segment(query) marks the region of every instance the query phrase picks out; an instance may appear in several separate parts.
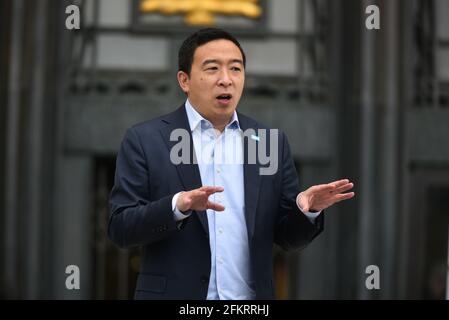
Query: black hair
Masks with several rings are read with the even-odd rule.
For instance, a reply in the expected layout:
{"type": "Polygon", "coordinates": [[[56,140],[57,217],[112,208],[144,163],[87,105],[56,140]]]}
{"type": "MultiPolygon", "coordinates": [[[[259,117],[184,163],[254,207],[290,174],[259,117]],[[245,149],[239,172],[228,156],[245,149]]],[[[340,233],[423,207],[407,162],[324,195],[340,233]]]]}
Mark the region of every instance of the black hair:
{"type": "Polygon", "coordinates": [[[242,55],[243,59],[243,66],[246,67],[246,57],[244,52],[240,44],[235,37],[230,34],[224,30],[217,28],[206,28],[197,31],[184,40],[179,50],[178,55],[178,71],[183,71],[189,75],[190,75],[194,54],[198,47],[212,41],[221,39],[225,39],[230,41],[234,43],[239,49],[242,55]]]}

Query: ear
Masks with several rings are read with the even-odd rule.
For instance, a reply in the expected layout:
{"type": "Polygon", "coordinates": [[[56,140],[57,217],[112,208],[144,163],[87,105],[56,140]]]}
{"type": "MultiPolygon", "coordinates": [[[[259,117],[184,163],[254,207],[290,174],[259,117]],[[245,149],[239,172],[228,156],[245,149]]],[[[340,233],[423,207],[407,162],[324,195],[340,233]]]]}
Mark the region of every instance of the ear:
{"type": "Polygon", "coordinates": [[[189,76],[183,71],[179,71],[177,74],[177,76],[178,82],[181,88],[184,92],[184,93],[188,94],[189,90],[189,76]]]}

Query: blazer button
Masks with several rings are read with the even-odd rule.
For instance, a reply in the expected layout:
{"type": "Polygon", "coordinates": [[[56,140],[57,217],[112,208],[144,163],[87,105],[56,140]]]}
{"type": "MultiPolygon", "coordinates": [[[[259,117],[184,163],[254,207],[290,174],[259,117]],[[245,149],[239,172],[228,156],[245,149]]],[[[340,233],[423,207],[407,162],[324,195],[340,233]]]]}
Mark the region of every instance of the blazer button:
{"type": "Polygon", "coordinates": [[[209,279],[209,277],[205,276],[201,276],[201,282],[204,284],[208,283],[209,279]]]}

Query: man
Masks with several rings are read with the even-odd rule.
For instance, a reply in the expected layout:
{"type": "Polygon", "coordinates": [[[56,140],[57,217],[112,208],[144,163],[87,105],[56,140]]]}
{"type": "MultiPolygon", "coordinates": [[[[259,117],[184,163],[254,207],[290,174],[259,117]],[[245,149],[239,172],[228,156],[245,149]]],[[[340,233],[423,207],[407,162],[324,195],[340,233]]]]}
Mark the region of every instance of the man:
{"type": "Polygon", "coordinates": [[[283,133],[262,135],[256,134],[268,128],[236,111],[244,86],[246,58],[242,48],[235,38],[223,30],[210,28],[198,31],[186,39],[179,50],[179,70],[177,77],[180,86],[187,96],[186,102],[176,111],[156,119],[133,126],[126,132],[117,160],[115,183],[110,196],[111,212],[108,231],[110,239],[121,247],[137,245],[144,246],[135,298],[142,299],[274,299],[272,260],[273,242],[288,250],[304,247],[323,230],[323,210],[336,202],[354,197],[354,192],[344,193],[354,186],[347,179],[312,187],[300,193],[298,180],[287,139],[283,133]],[[262,148],[268,144],[278,160],[276,170],[271,174],[261,174],[263,165],[259,158],[254,161],[254,152],[262,148]],[[179,161],[177,152],[172,152],[177,145],[176,134],[180,130],[187,133],[187,141],[192,148],[187,148],[187,161],[179,161]],[[244,138],[249,129],[255,133],[244,138]],[[248,148],[252,142],[256,149],[248,148]]]}

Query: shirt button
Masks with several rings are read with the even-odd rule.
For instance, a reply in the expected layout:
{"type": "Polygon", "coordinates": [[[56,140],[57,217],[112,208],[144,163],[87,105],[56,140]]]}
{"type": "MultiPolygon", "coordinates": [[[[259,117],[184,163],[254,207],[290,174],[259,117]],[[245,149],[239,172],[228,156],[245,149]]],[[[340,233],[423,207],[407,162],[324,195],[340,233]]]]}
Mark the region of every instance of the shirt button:
{"type": "Polygon", "coordinates": [[[218,174],[222,172],[221,171],[220,169],[217,169],[217,172],[218,174]]]}
{"type": "Polygon", "coordinates": [[[223,231],[220,227],[219,232],[221,235],[223,232],[223,231]]]}

